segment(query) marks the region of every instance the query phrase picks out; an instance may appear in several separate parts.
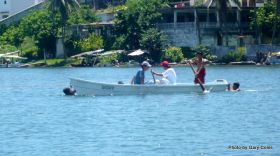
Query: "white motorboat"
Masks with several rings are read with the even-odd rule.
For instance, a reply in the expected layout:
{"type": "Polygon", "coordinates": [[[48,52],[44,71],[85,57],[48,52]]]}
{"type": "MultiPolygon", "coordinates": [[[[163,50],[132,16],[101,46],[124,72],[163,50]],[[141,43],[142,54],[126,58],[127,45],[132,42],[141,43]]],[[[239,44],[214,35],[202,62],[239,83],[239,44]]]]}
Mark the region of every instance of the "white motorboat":
{"type": "MultiPolygon", "coordinates": [[[[202,90],[199,84],[187,83],[178,83],[174,85],[153,84],[139,85],[123,84],[103,83],[86,80],[73,78],[70,78],[70,87],[74,88],[76,90],[76,94],[79,95],[126,95],[149,94],[170,94],[185,93],[198,92],[202,92],[202,90]]],[[[226,80],[220,79],[222,80],[216,80],[212,82],[210,82],[204,85],[207,90],[211,90],[211,92],[226,91],[228,88],[229,84],[226,80]]]]}

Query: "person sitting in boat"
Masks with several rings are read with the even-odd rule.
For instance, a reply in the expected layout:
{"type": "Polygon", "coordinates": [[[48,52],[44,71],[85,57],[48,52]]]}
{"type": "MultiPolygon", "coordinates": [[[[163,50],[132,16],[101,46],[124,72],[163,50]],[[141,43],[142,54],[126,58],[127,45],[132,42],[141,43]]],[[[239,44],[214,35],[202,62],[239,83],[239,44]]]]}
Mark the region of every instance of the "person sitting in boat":
{"type": "Polygon", "coordinates": [[[165,70],[163,73],[159,73],[155,72],[152,70],[151,73],[155,75],[163,77],[159,82],[161,84],[176,84],[176,78],[177,78],[175,70],[170,66],[168,61],[163,61],[161,64],[161,65],[164,69],[165,70]]]}
{"type": "Polygon", "coordinates": [[[148,63],[150,62],[144,61],[141,63],[142,70],[141,68],[133,78],[131,81],[131,84],[144,84],[145,75],[145,71],[146,71],[152,66],[148,63]]]}
{"type": "Polygon", "coordinates": [[[240,83],[238,82],[234,82],[232,86],[229,90],[230,91],[236,92],[240,91],[240,87],[239,89],[240,85],[240,83]]]}
{"type": "Polygon", "coordinates": [[[203,85],[205,82],[206,70],[204,65],[203,58],[203,53],[201,52],[197,52],[196,55],[196,60],[192,61],[189,62],[196,65],[197,65],[197,70],[195,72],[195,76],[194,83],[197,84],[199,83],[199,80],[203,85]]]}

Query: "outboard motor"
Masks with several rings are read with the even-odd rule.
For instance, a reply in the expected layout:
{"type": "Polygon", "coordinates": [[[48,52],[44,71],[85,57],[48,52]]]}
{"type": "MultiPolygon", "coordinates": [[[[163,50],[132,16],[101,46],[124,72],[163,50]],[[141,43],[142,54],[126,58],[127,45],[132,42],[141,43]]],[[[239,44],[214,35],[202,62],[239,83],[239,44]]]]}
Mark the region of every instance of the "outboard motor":
{"type": "Polygon", "coordinates": [[[74,88],[68,87],[63,89],[64,94],[70,96],[75,95],[76,91],[74,88]]]}

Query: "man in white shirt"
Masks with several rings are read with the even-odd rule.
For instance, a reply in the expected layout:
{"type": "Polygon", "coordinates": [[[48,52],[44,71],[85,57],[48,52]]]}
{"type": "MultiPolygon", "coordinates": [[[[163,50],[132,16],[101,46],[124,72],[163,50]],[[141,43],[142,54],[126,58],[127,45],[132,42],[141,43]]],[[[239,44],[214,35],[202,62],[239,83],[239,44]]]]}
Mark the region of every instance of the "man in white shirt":
{"type": "Polygon", "coordinates": [[[157,73],[153,71],[152,72],[151,70],[152,74],[163,77],[160,81],[160,84],[176,84],[176,73],[174,69],[170,67],[169,62],[167,61],[163,61],[161,64],[161,65],[164,69],[165,71],[162,73],[157,73]]]}

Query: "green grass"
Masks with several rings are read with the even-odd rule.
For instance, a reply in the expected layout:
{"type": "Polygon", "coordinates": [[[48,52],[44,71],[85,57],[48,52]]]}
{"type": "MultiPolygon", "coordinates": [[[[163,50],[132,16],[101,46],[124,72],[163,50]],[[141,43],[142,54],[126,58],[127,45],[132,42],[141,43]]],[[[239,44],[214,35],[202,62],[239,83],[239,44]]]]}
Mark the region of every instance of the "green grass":
{"type": "Polygon", "coordinates": [[[72,63],[73,64],[80,64],[81,61],[77,59],[72,59],[68,58],[67,60],[63,59],[48,59],[46,60],[46,64],[44,64],[45,62],[45,60],[38,60],[30,62],[28,62],[28,64],[32,64],[35,67],[39,66],[52,67],[70,67],[72,63]]]}

